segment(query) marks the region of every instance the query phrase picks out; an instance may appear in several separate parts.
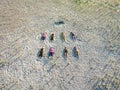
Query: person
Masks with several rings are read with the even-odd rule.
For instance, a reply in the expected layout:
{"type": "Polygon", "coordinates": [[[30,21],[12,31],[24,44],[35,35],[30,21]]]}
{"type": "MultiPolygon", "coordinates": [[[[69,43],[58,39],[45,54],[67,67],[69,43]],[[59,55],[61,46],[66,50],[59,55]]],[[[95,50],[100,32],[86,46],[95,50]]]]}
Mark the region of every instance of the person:
{"type": "Polygon", "coordinates": [[[52,42],[54,39],[54,34],[51,34],[50,39],[52,42]]]}
{"type": "Polygon", "coordinates": [[[43,33],[42,34],[42,40],[45,40],[47,36],[47,33],[45,32],[43,33]]]}
{"type": "Polygon", "coordinates": [[[55,50],[53,47],[50,47],[49,53],[50,54],[48,55],[53,57],[55,50]]]}
{"type": "Polygon", "coordinates": [[[78,50],[76,46],[73,48],[75,49],[75,53],[76,57],[79,57],[78,50]]]}
{"type": "Polygon", "coordinates": [[[65,36],[63,32],[61,34],[62,40],[66,41],[65,40],[65,36]]]}
{"type": "Polygon", "coordinates": [[[62,20],[56,22],[53,24],[57,25],[60,25],[65,24],[64,21],[60,21],[62,20]]]}
{"type": "Polygon", "coordinates": [[[72,32],[70,32],[71,35],[73,40],[76,40],[76,35],[72,32]]]}
{"type": "Polygon", "coordinates": [[[39,55],[41,59],[43,56],[44,49],[43,46],[40,50],[40,54],[39,55]]]}
{"type": "Polygon", "coordinates": [[[68,51],[66,46],[64,49],[64,56],[67,57],[68,51]]]}

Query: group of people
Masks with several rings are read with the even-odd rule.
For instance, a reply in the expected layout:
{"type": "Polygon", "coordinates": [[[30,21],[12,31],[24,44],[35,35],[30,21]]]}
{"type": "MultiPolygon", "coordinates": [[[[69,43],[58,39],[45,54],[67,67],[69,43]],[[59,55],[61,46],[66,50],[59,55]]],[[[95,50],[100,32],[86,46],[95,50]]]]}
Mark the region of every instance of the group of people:
{"type": "MultiPolygon", "coordinates": [[[[55,49],[52,47],[50,47],[49,53],[49,57],[52,56],[52,58],[55,52],[55,49]]],[[[44,49],[43,46],[40,50],[40,52],[39,57],[42,58],[44,54],[44,49]]]]}
{"type": "MultiPolygon", "coordinates": [[[[49,57],[53,57],[55,52],[55,48],[54,47],[50,47],[49,52],[49,57]]],[[[64,57],[67,58],[68,54],[68,50],[66,46],[63,51],[64,57]]],[[[44,53],[44,49],[43,46],[40,50],[40,52],[39,57],[42,58],[44,53]]],[[[47,33],[45,32],[43,33],[42,34],[41,39],[44,40],[47,38],[47,33]]],[[[76,46],[74,48],[74,52],[77,58],[79,55],[78,54],[78,50],[76,46]]],[[[76,40],[76,35],[72,32],[70,32],[71,36],[72,39],[75,40],[76,40]]],[[[66,41],[65,40],[65,35],[62,31],[61,36],[62,40],[66,41]]],[[[52,42],[54,39],[54,34],[51,34],[50,39],[52,42]]]]}
{"type": "MultiPolygon", "coordinates": [[[[41,39],[44,40],[47,38],[47,33],[45,31],[43,34],[42,32],[42,36],[41,39]]],[[[54,33],[52,33],[50,37],[50,40],[53,41],[54,39],[54,33]]]]}
{"type": "MultiPolygon", "coordinates": [[[[50,47],[49,52],[49,57],[53,57],[55,53],[55,48],[54,47],[50,47]]],[[[65,46],[63,52],[64,58],[67,58],[68,54],[68,48],[66,47],[65,46]]],[[[45,48],[42,47],[40,50],[39,57],[42,58],[44,56],[44,52],[45,48]]],[[[72,49],[74,49],[74,52],[75,56],[79,58],[78,49],[76,46],[72,49]]]]}
{"type": "MultiPolygon", "coordinates": [[[[70,33],[72,40],[76,40],[77,36],[72,32],[70,32],[70,33]]],[[[41,39],[44,40],[47,38],[47,33],[45,32],[43,33],[42,34],[41,39]]],[[[65,35],[63,31],[61,34],[61,39],[65,41],[65,35]]],[[[50,36],[50,40],[53,41],[55,36],[53,32],[50,36]]]]}

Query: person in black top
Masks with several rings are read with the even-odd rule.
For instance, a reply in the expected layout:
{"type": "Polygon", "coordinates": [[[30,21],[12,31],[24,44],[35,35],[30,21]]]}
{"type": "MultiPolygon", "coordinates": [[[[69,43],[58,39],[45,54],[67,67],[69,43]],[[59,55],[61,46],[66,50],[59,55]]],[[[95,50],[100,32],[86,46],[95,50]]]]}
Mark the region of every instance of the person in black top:
{"type": "Polygon", "coordinates": [[[64,55],[66,59],[67,57],[68,51],[66,47],[64,49],[64,55]]]}
{"type": "Polygon", "coordinates": [[[43,54],[44,48],[41,48],[40,51],[39,57],[42,58],[43,56],[43,54]]]}
{"type": "Polygon", "coordinates": [[[50,39],[52,42],[54,39],[54,34],[51,34],[50,39]]]}

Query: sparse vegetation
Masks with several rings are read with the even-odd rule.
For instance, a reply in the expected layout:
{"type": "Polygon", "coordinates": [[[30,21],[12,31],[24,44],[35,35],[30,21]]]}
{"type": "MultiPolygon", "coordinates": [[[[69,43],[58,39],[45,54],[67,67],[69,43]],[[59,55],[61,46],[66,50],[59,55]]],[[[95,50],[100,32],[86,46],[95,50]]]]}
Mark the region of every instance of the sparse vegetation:
{"type": "Polygon", "coordinates": [[[5,65],[7,62],[7,60],[5,59],[1,59],[0,62],[0,67],[6,66],[5,65]]]}
{"type": "Polygon", "coordinates": [[[87,3],[91,1],[92,0],[76,0],[74,1],[78,4],[87,3]]]}

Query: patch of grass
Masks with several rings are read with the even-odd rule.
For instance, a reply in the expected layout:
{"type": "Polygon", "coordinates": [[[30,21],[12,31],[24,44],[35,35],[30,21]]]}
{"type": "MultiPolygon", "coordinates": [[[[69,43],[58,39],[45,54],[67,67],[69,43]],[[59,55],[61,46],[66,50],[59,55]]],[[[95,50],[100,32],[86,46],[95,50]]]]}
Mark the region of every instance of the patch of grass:
{"type": "Polygon", "coordinates": [[[74,2],[78,4],[87,3],[91,1],[92,0],[73,0],[76,1],[74,2]]]}

